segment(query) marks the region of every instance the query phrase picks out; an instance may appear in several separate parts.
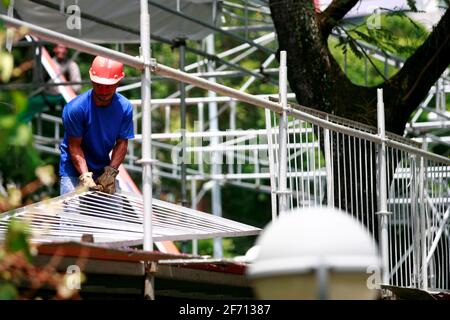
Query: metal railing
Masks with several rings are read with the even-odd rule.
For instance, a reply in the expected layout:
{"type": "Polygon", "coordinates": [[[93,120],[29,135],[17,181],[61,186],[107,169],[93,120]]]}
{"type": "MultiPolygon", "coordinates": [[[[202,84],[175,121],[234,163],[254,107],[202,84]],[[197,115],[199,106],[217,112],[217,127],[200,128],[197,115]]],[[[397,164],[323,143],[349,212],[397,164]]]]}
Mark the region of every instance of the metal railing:
{"type": "MultiPolygon", "coordinates": [[[[288,210],[311,206],[333,206],[345,211],[364,225],[373,235],[380,246],[384,272],[383,283],[406,287],[414,287],[433,291],[450,289],[450,224],[449,220],[450,204],[450,159],[427,152],[415,142],[389,133],[384,133],[384,125],[379,123],[378,129],[305,108],[287,105],[284,110],[289,119],[285,127],[281,121],[282,116],[266,109],[266,126],[268,133],[273,213],[274,217],[288,210]],[[280,142],[280,135],[284,132],[287,138],[284,147],[280,142]],[[286,164],[286,175],[279,170],[286,164]],[[281,156],[284,151],[286,159],[284,164],[281,156]],[[283,201],[287,201],[287,208],[283,208],[283,201]]],[[[384,122],[383,105],[380,100],[380,119],[384,122]]]]}

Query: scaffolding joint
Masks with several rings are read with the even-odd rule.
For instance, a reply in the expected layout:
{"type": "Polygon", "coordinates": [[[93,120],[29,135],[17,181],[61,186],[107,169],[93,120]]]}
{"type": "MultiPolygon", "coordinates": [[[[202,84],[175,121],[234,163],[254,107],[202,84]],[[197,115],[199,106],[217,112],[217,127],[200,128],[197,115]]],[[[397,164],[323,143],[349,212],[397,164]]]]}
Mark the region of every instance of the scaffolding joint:
{"type": "Polygon", "coordinates": [[[137,165],[138,164],[147,165],[147,164],[154,165],[158,163],[159,163],[159,161],[155,159],[151,159],[141,158],[143,159],[136,160],[137,165]]]}

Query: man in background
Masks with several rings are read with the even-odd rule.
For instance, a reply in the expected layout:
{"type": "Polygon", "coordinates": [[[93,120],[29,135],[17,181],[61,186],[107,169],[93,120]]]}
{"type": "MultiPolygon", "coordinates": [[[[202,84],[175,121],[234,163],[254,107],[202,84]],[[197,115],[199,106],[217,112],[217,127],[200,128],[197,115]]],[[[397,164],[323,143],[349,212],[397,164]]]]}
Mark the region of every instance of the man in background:
{"type": "MultiPolygon", "coordinates": [[[[27,107],[19,116],[19,120],[23,122],[29,122],[37,114],[47,109],[55,111],[57,106],[63,107],[66,102],[64,98],[59,91],[58,86],[52,85],[47,85],[47,86],[40,88],[37,93],[30,97],[28,101],[27,107]]],[[[58,76],[64,76],[65,80],[69,82],[81,82],[80,70],[78,64],[73,60],[68,58],[68,48],[61,44],[57,44],[53,49],[54,55],[52,59],[56,66],[55,70],[58,76]]],[[[81,90],[81,84],[75,84],[70,86],[76,94],[79,94],[81,90]]],[[[23,68],[30,68],[34,65],[33,61],[22,63],[23,68]]],[[[49,84],[54,82],[48,75],[46,79],[49,84]]]]}

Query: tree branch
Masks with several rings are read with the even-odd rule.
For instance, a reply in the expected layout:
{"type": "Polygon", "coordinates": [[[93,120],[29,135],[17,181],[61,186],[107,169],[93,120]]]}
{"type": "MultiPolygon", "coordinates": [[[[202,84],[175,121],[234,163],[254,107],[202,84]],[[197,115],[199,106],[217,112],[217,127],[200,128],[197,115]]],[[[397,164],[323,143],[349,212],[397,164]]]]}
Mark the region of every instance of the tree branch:
{"type": "Polygon", "coordinates": [[[333,29],[338,23],[360,0],[334,0],[319,16],[320,25],[322,34],[324,37],[326,39],[333,29]]]}
{"type": "Polygon", "coordinates": [[[450,9],[447,9],[445,13],[426,41],[417,49],[413,55],[409,57],[400,71],[387,82],[385,86],[390,87],[397,95],[400,105],[407,106],[403,112],[408,113],[412,112],[425,97],[432,86],[439,78],[440,76],[450,64],[450,9]]]}

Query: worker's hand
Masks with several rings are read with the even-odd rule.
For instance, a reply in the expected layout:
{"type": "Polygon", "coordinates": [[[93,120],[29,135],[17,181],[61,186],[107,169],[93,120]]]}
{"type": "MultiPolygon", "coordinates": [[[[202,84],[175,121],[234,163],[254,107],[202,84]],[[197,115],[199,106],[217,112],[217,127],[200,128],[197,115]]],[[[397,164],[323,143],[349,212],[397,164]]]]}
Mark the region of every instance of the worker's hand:
{"type": "Polygon", "coordinates": [[[102,191],[102,187],[94,182],[93,177],[92,179],[93,173],[91,172],[87,172],[79,176],[79,178],[80,182],[83,187],[87,187],[92,190],[98,191],[102,191]]]}
{"type": "Polygon", "coordinates": [[[120,171],[110,166],[108,166],[104,168],[104,172],[96,181],[96,183],[102,187],[104,189],[102,191],[106,193],[113,194],[115,193],[115,179],[119,172],[120,171]]]}

